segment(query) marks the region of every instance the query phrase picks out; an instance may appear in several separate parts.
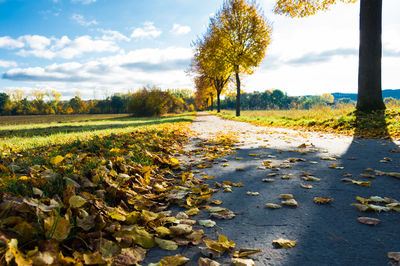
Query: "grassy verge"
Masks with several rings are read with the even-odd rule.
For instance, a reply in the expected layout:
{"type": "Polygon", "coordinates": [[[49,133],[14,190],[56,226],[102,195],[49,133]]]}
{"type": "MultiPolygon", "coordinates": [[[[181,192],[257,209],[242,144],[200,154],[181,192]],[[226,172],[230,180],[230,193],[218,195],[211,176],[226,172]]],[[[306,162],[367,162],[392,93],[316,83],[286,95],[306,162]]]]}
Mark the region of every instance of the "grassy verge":
{"type": "Polygon", "coordinates": [[[385,138],[389,136],[396,139],[400,139],[400,108],[393,108],[389,109],[384,112],[379,112],[372,114],[367,114],[357,113],[353,107],[347,106],[343,106],[338,108],[324,107],[318,107],[308,110],[275,110],[253,111],[242,111],[240,117],[235,117],[235,111],[225,110],[218,114],[214,113],[223,118],[239,121],[248,122],[264,126],[287,127],[297,129],[319,131],[344,134],[349,135],[356,135],[360,137],[385,138]]]}
{"type": "Polygon", "coordinates": [[[187,237],[170,229],[176,225],[177,218],[165,211],[170,204],[175,203],[191,210],[187,215],[194,215],[198,209],[192,207],[194,203],[199,204],[208,198],[213,190],[195,180],[191,180],[191,173],[184,173],[176,179],[171,170],[180,169],[180,163],[176,157],[183,152],[182,148],[188,139],[190,122],[195,118],[193,114],[144,119],[122,118],[125,126],[114,130],[115,121],[104,120],[93,122],[97,125],[111,123],[110,128],[94,131],[89,127],[81,132],[63,133],[43,137],[35,136],[18,137],[18,142],[12,137],[2,138],[3,148],[0,154],[0,264],[35,265],[84,265],[104,264],[133,265],[144,259],[147,249],[157,246],[171,250],[179,247],[172,239],[177,238],[184,239],[189,243],[199,243],[204,236],[202,230],[193,230],[186,225],[187,237]]]}
{"type": "Polygon", "coordinates": [[[159,118],[134,118],[126,115],[122,116],[118,115],[110,116],[111,115],[104,116],[94,115],[90,116],[86,115],[81,116],[70,116],[72,121],[65,120],[62,123],[54,122],[55,119],[65,119],[65,116],[58,116],[59,118],[52,116],[48,117],[47,123],[43,116],[39,123],[23,124],[21,120],[18,125],[9,125],[0,127],[0,154],[12,151],[17,151],[27,149],[44,147],[49,145],[64,144],[69,143],[78,139],[83,140],[89,139],[95,136],[101,136],[108,135],[112,133],[117,134],[129,132],[136,128],[145,127],[156,127],[165,124],[183,122],[191,122],[194,118],[194,113],[190,113],[179,115],[170,115],[159,118]]]}

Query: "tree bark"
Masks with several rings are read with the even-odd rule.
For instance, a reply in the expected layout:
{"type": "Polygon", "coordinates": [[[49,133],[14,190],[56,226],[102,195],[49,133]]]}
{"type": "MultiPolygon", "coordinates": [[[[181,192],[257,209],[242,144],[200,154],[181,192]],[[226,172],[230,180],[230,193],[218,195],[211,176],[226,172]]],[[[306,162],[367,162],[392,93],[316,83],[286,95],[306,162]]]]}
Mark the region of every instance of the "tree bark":
{"type": "Polygon", "coordinates": [[[241,105],[240,100],[241,97],[240,92],[241,92],[240,85],[239,68],[238,66],[236,67],[235,68],[236,85],[237,87],[236,104],[236,116],[240,116],[241,105]]]}
{"type": "Polygon", "coordinates": [[[213,111],[213,97],[212,93],[210,97],[211,99],[211,111],[213,111]]]}
{"type": "Polygon", "coordinates": [[[382,42],[382,0],[361,0],[360,9],[360,38],[359,61],[358,93],[357,106],[357,110],[365,112],[369,112],[379,110],[384,110],[385,106],[382,98],[381,75],[382,42]]]}
{"type": "Polygon", "coordinates": [[[220,92],[217,92],[217,112],[220,113],[220,92]]]}

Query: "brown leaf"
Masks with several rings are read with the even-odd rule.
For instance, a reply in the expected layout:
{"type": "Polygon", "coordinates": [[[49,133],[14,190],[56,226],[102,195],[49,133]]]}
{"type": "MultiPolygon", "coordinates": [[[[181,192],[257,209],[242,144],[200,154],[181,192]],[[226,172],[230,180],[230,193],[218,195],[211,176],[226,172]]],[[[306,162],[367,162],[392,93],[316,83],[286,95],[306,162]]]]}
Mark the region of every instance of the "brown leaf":
{"type": "Polygon", "coordinates": [[[313,201],[318,204],[329,204],[333,199],[334,198],[322,197],[314,197],[313,201]]]}
{"type": "Polygon", "coordinates": [[[380,220],[375,218],[365,217],[358,217],[357,220],[361,223],[368,225],[374,225],[374,226],[379,224],[382,221],[380,220]]]}
{"type": "Polygon", "coordinates": [[[199,266],[220,266],[220,263],[219,263],[208,258],[199,258],[198,263],[199,266]]]}

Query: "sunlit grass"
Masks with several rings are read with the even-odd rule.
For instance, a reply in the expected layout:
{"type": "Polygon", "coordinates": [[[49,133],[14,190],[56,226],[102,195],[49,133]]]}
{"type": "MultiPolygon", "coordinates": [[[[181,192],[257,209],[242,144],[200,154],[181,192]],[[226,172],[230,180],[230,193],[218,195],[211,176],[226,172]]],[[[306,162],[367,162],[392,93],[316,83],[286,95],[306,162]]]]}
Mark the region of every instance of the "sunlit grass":
{"type": "Polygon", "coordinates": [[[78,139],[83,140],[91,139],[95,136],[103,136],[112,134],[127,133],[138,128],[142,128],[151,129],[163,124],[182,122],[192,122],[195,116],[194,112],[180,115],[170,115],[158,118],[136,118],[124,116],[112,117],[109,119],[98,120],[99,116],[88,117],[80,122],[67,122],[60,124],[55,124],[51,122],[47,124],[43,122],[38,124],[32,123],[31,124],[2,126],[0,130],[0,152],[4,154],[13,151],[43,147],[53,145],[66,144],[78,139]]]}
{"type": "Polygon", "coordinates": [[[400,106],[389,106],[384,114],[356,115],[354,106],[350,105],[341,105],[336,107],[322,106],[315,107],[309,110],[273,110],[251,111],[242,111],[240,117],[235,117],[235,111],[231,110],[224,110],[218,115],[224,118],[234,120],[253,123],[258,125],[267,126],[288,127],[290,128],[311,130],[336,133],[347,134],[351,135],[356,133],[363,136],[374,137],[381,137],[386,133],[395,138],[399,138],[400,134],[400,106]]]}

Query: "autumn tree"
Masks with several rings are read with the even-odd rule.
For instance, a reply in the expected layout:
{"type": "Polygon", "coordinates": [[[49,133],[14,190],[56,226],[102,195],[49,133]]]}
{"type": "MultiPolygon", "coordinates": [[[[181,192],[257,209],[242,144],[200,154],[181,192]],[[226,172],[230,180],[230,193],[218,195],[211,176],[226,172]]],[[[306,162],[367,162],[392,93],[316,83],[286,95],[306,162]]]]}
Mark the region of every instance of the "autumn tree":
{"type": "MultiPolygon", "coordinates": [[[[359,57],[358,88],[357,110],[368,112],[386,109],[382,97],[381,76],[382,40],[381,38],[382,32],[382,0],[360,0],[360,34],[359,57]]],[[[277,0],[275,8],[275,12],[279,14],[285,14],[291,17],[304,17],[312,15],[321,10],[326,10],[332,5],[338,2],[354,3],[358,0],[277,0]]]]}
{"type": "Polygon", "coordinates": [[[246,0],[226,0],[221,10],[217,15],[217,25],[215,30],[221,37],[221,43],[224,47],[225,55],[225,62],[231,66],[235,75],[237,95],[236,96],[236,116],[240,116],[240,102],[241,88],[240,73],[251,74],[254,70],[261,62],[265,55],[266,50],[271,40],[272,27],[265,19],[261,11],[254,2],[249,4],[246,0]]]}
{"type": "Polygon", "coordinates": [[[194,80],[196,89],[195,96],[195,103],[197,108],[200,109],[204,109],[208,107],[210,102],[211,107],[213,105],[213,101],[215,96],[214,92],[214,88],[212,84],[211,83],[209,78],[203,75],[199,75],[201,76],[196,76],[194,80]]]}
{"type": "Polygon", "coordinates": [[[205,82],[214,88],[216,93],[211,90],[208,93],[211,99],[211,108],[213,111],[213,101],[215,93],[217,97],[217,111],[220,112],[220,97],[228,82],[229,82],[232,71],[232,67],[226,60],[226,55],[225,46],[222,41],[226,40],[221,35],[221,31],[217,28],[216,18],[211,18],[209,27],[206,33],[194,43],[195,53],[192,64],[192,72],[199,75],[197,82],[202,82],[201,87],[195,86],[199,89],[203,89],[204,83],[205,82]]]}

